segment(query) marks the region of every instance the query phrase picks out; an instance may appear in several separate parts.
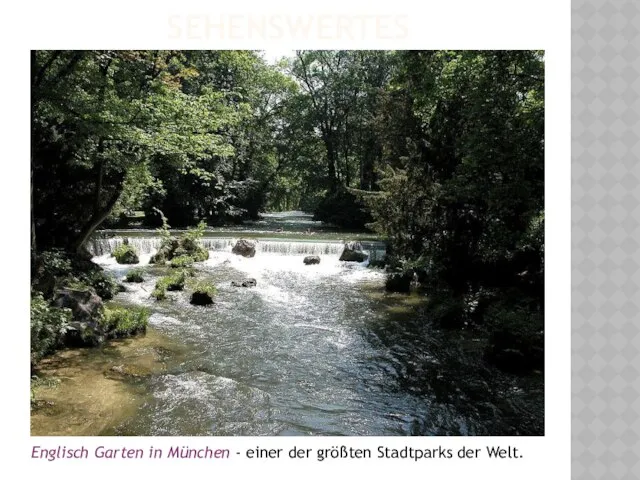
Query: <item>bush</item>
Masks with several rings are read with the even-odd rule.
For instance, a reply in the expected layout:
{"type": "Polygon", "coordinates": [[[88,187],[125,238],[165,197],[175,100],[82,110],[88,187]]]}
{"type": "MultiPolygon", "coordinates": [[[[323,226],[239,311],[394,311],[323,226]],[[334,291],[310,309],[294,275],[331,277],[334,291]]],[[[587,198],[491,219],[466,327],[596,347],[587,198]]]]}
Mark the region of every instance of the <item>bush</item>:
{"type": "Polygon", "coordinates": [[[122,264],[135,264],[139,263],[139,258],[137,253],[133,247],[127,243],[123,243],[117,247],[114,251],[112,255],[116,259],[117,263],[122,264]]]}
{"type": "Polygon", "coordinates": [[[184,290],[186,279],[188,275],[188,271],[182,270],[184,271],[177,272],[171,275],[160,278],[157,282],[154,290],[151,295],[158,300],[166,299],[166,291],[175,291],[184,290]]]}
{"type": "Polygon", "coordinates": [[[104,300],[111,300],[117,293],[121,291],[121,287],[113,276],[102,270],[95,270],[84,274],[80,274],[78,278],[80,282],[85,283],[95,289],[97,294],[104,300]]]}
{"type": "Polygon", "coordinates": [[[60,346],[67,331],[70,322],[72,318],[71,310],[67,308],[60,308],[54,307],[45,301],[41,293],[32,294],[30,311],[31,317],[31,364],[33,365],[38,362],[41,358],[50,353],[60,346]]]}
{"type": "Polygon", "coordinates": [[[42,292],[45,298],[51,298],[55,289],[60,287],[73,285],[80,288],[89,286],[94,288],[99,296],[105,300],[111,299],[122,289],[114,276],[103,270],[95,263],[70,254],[61,250],[49,250],[41,253],[36,261],[36,266],[32,281],[32,287],[36,290],[42,292]]]}
{"type": "Polygon", "coordinates": [[[164,288],[157,284],[154,290],[152,291],[151,296],[157,300],[164,300],[166,297],[166,288],[164,288]]]}
{"type": "Polygon", "coordinates": [[[150,314],[147,308],[141,307],[132,307],[128,308],[116,307],[107,307],[105,310],[104,320],[102,321],[102,325],[105,329],[109,337],[122,337],[132,335],[146,331],[150,314]]]}
{"type": "Polygon", "coordinates": [[[187,274],[184,270],[179,272],[171,275],[167,277],[163,277],[166,283],[166,289],[169,291],[174,291],[183,290],[185,286],[186,278],[187,274]]]}
{"type": "Polygon", "coordinates": [[[191,297],[190,303],[197,305],[209,305],[213,303],[213,298],[217,292],[216,286],[210,283],[202,281],[195,284],[191,287],[193,291],[191,297]]]}
{"type": "MultiPolygon", "coordinates": [[[[168,236],[168,229],[161,230],[162,238],[162,243],[157,253],[151,257],[150,263],[155,264],[161,264],[174,259],[187,256],[191,258],[192,262],[206,261],[209,257],[209,252],[197,242],[203,235],[206,224],[202,222],[196,227],[190,229],[177,238],[168,236]]],[[[188,262],[186,259],[180,261],[188,262]]],[[[183,266],[191,266],[186,264],[183,266]]],[[[175,265],[180,267],[181,265],[175,265]]]]}
{"type": "Polygon", "coordinates": [[[194,260],[191,256],[187,255],[182,255],[173,258],[170,263],[171,268],[185,268],[193,266],[194,260]]]}
{"type": "Polygon", "coordinates": [[[205,293],[209,295],[213,296],[217,293],[217,289],[214,284],[205,281],[201,281],[193,284],[190,288],[195,292],[205,293]]]}
{"type": "Polygon", "coordinates": [[[46,250],[39,255],[39,260],[42,265],[43,271],[56,277],[63,277],[71,274],[72,270],[72,263],[67,253],[59,249],[46,250]]]}
{"type": "Polygon", "coordinates": [[[135,283],[142,283],[144,280],[141,269],[134,269],[127,272],[125,279],[126,282],[135,283]]]}

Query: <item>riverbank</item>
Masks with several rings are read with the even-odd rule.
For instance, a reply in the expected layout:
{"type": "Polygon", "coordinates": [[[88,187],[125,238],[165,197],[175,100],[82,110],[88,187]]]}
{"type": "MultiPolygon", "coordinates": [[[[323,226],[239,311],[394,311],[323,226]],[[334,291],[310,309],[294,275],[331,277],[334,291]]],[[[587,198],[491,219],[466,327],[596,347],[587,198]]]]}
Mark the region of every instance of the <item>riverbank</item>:
{"type": "Polygon", "coordinates": [[[36,376],[32,379],[31,408],[31,434],[39,436],[65,436],[104,435],[112,431],[129,417],[134,416],[144,399],[139,383],[146,377],[166,372],[170,361],[175,361],[184,351],[185,347],[155,329],[150,328],[145,335],[110,341],[98,348],[73,348],[61,350],[44,359],[37,365],[36,376]]]}

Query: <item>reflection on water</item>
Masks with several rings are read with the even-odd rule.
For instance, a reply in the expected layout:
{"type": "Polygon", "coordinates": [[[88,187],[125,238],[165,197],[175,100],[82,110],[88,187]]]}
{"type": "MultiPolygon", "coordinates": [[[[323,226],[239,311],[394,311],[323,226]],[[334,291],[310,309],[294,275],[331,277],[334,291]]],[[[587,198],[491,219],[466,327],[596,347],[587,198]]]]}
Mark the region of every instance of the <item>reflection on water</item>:
{"type": "MultiPolygon", "coordinates": [[[[252,259],[231,254],[231,244],[222,244],[211,250],[209,260],[198,265],[198,276],[214,281],[219,291],[213,307],[193,307],[188,302],[188,292],[170,292],[168,301],[160,302],[148,298],[157,278],[165,272],[165,267],[147,266],[145,283],[127,285],[128,291],[118,296],[118,302],[147,305],[152,308],[151,327],[163,336],[183,344],[184,350],[163,359],[163,368],[137,379],[136,388],[127,390],[134,408],[92,434],[155,435],[476,435],[544,434],[543,385],[541,376],[519,378],[500,373],[481,362],[481,344],[467,332],[440,332],[418,315],[422,298],[383,294],[384,274],[363,264],[339,262],[340,249],[317,252],[321,258],[320,265],[303,265],[305,249],[294,246],[261,250],[252,259]],[[230,281],[256,278],[256,288],[233,288],[230,281]]],[[[115,264],[106,254],[95,259],[120,278],[132,267],[115,264]]],[[[311,220],[294,215],[276,220],[300,227],[311,220]]]]}

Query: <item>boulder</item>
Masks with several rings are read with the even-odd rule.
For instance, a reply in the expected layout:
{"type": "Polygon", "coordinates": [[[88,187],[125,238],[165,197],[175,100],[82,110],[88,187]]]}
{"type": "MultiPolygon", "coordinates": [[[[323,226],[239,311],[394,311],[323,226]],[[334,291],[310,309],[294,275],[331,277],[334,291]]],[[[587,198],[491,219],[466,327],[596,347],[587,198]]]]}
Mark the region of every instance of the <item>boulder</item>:
{"type": "Polygon", "coordinates": [[[240,282],[233,281],[232,280],[231,285],[235,287],[244,287],[246,288],[253,287],[257,286],[257,282],[256,279],[250,278],[240,282]]]}
{"type": "Polygon", "coordinates": [[[167,261],[173,259],[174,253],[180,246],[178,238],[171,238],[163,244],[157,252],[150,259],[150,264],[163,264],[167,261]]]}
{"type": "Polygon", "coordinates": [[[238,240],[232,250],[232,253],[246,257],[255,257],[255,244],[246,240],[242,239],[238,240]]]}
{"type": "Polygon", "coordinates": [[[61,308],[69,308],[72,313],[72,320],[69,325],[64,341],[66,345],[73,346],[93,346],[102,343],[106,338],[107,333],[102,322],[104,315],[104,306],[102,300],[93,288],[89,287],[85,289],[76,289],[68,287],[56,291],[54,295],[54,306],[61,308]]]}
{"type": "Polygon", "coordinates": [[[135,249],[128,242],[123,243],[114,249],[112,256],[116,258],[117,263],[122,264],[135,264],[139,263],[139,258],[137,253],[135,249]]]}
{"type": "Polygon", "coordinates": [[[320,263],[320,257],[315,255],[311,256],[306,256],[303,261],[305,265],[309,265],[318,264],[320,263]]]}
{"type": "Polygon", "coordinates": [[[364,262],[369,257],[364,252],[352,249],[346,245],[339,259],[340,261],[357,262],[364,262]]]}
{"type": "Polygon", "coordinates": [[[194,305],[206,306],[214,303],[212,297],[209,292],[198,291],[194,291],[191,296],[190,303],[194,305]]]}

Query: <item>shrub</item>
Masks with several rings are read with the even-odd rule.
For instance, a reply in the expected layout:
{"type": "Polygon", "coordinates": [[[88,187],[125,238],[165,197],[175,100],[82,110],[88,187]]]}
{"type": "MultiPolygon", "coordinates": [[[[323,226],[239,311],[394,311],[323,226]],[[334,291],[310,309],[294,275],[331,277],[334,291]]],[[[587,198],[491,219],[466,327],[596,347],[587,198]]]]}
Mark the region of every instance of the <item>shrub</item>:
{"type": "Polygon", "coordinates": [[[174,257],[171,261],[170,266],[173,268],[184,268],[193,266],[194,260],[191,256],[187,255],[182,255],[180,256],[174,257]]]}
{"type": "Polygon", "coordinates": [[[93,287],[98,295],[106,301],[112,298],[122,289],[115,277],[92,262],[69,254],[61,250],[50,250],[41,253],[36,261],[36,267],[33,273],[32,286],[35,290],[42,292],[45,298],[51,298],[56,288],[72,285],[78,288],[93,287]]]}
{"type": "Polygon", "coordinates": [[[121,290],[120,286],[115,278],[108,273],[102,270],[92,270],[94,271],[79,275],[79,281],[87,284],[95,289],[97,294],[104,300],[110,300],[121,290]]]}
{"type": "Polygon", "coordinates": [[[213,298],[217,291],[216,286],[208,282],[202,281],[195,284],[191,287],[193,291],[191,297],[190,303],[197,305],[209,305],[213,303],[213,298]]]}
{"type": "Polygon", "coordinates": [[[142,283],[144,280],[141,269],[134,269],[127,272],[125,279],[126,282],[135,283],[142,283]]]}
{"type": "MultiPolygon", "coordinates": [[[[162,240],[161,246],[156,254],[151,257],[150,263],[155,264],[162,264],[178,257],[188,256],[191,257],[192,263],[207,260],[209,257],[209,252],[197,242],[203,235],[206,224],[202,222],[196,227],[190,229],[177,238],[168,236],[168,229],[161,230],[162,240]]],[[[186,259],[181,261],[188,262],[186,259]]]]}
{"type": "Polygon", "coordinates": [[[72,263],[67,254],[62,250],[58,249],[46,250],[39,255],[39,261],[41,262],[43,270],[47,273],[57,277],[63,277],[71,274],[72,270],[72,263]]]}
{"type": "Polygon", "coordinates": [[[160,278],[157,282],[154,290],[151,295],[153,297],[159,300],[166,298],[166,291],[176,291],[184,289],[188,272],[184,270],[171,275],[160,278]]]}
{"type": "Polygon", "coordinates": [[[157,300],[164,300],[166,297],[166,288],[162,288],[160,285],[156,285],[156,286],[152,293],[151,292],[151,296],[157,300]]]}
{"type": "Polygon", "coordinates": [[[202,237],[206,228],[206,223],[202,220],[196,227],[190,228],[182,235],[183,239],[192,243],[193,244],[202,237]]]}
{"type": "Polygon", "coordinates": [[[190,255],[193,259],[195,262],[199,262],[207,260],[209,257],[209,251],[203,247],[198,245],[196,249],[190,253],[190,255]]]}
{"type": "Polygon", "coordinates": [[[119,264],[135,264],[139,263],[139,259],[137,253],[133,247],[127,243],[123,243],[117,247],[112,254],[116,260],[119,264]]]}
{"type": "Polygon", "coordinates": [[[30,311],[31,317],[31,364],[33,365],[39,361],[42,357],[50,353],[62,344],[62,341],[72,317],[71,310],[67,308],[60,308],[54,307],[44,300],[43,296],[39,292],[32,295],[30,311]]]}
{"type": "Polygon", "coordinates": [[[217,292],[215,285],[209,282],[204,281],[200,281],[195,283],[190,287],[195,292],[205,293],[209,295],[214,296],[217,292]]]}
{"type": "Polygon", "coordinates": [[[102,325],[106,330],[109,337],[121,337],[147,331],[146,330],[150,314],[147,308],[141,307],[132,307],[128,308],[116,307],[106,307],[102,325]]]}
{"type": "Polygon", "coordinates": [[[163,277],[166,281],[166,289],[169,291],[174,291],[183,290],[185,286],[186,278],[187,275],[185,271],[181,271],[171,275],[167,277],[163,277]]]}

